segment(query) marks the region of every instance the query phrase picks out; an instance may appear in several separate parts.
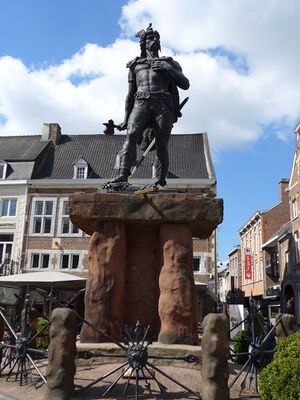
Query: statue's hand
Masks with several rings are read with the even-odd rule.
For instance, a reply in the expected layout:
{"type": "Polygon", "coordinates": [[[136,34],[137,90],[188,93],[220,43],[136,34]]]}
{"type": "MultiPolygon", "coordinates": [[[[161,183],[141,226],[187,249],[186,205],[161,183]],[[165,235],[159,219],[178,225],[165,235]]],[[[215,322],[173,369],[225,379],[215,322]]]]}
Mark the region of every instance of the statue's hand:
{"type": "Polygon", "coordinates": [[[122,122],[121,124],[115,125],[116,129],[120,131],[126,130],[127,128],[127,121],[122,122]]]}
{"type": "Polygon", "coordinates": [[[173,68],[172,67],[167,61],[163,60],[156,60],[152,62],[151,66],[154,71],[169,71],[173,68]]]}

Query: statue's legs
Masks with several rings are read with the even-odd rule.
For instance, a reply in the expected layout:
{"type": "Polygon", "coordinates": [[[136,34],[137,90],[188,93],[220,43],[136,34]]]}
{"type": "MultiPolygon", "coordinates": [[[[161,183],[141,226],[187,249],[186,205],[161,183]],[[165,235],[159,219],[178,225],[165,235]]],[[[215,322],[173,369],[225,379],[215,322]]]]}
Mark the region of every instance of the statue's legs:
{"type": "Polygon", "coordinates": [[[127,182],[132,167],[136,161],[137,151],[136,146],[142,142],[143,132],[146,129],[150,122],[150,113],[149,104],[144,101],[143,104],[141,101],[137,101],[132,111],[128,121],[127,130],[127,137],[125,142],[121,151],[121,156],[120,175],[111,182],[127,182]]]}
{"type": "Polygon", "coordinates": [[[156,147],[158,164],[157,165],[157,176],[158,180],[155,184],[165,185],[168,172],[169,163],[168,148],[168,143],[173,124],[173,114],[166,98],[164,98],[162,93],[158,93],[148,98],[144,99],[137,98],[129,118],[127,128],[127,137],[121,152],[121,162],[120,175],[111,182],[127,182],[132,167],[136,161],[137,151],[136,146],[142,142],[143,134],[144,130],[150,126],[154,128],[155,132],[156,147]]]}

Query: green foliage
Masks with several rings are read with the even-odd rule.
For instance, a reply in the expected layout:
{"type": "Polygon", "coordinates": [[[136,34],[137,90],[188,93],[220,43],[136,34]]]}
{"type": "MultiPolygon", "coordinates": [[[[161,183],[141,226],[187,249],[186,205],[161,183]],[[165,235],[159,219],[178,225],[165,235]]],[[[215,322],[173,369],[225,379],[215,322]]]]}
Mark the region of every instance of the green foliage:
{"type": "Polygon", "coordinates": [[[300,332],[293,334],[284,339],[279,341],[276,346],[276,352],[274,358],[275,360],[283,358],[299,358],[300,360],[300,332]]]}
{"type": "MultiPolygon", "coordinates": [[[[248,332],[245,330],[243,330],[234,335],[233,340],[233,344],[232,348],[235,354],[238,353],[244,353],[248,352],[248,332]]],[[[244,364],[247,360],[249,356],[239,356],[235,358],[235,361],[240,364],[244,364]]]]}
{"type": "MultiPolygon", "coordinates": [[[[50,325],[37,337],[36,342],[37,349],[47,349],[49,345],[50,340],[49,339],[49,335],[50,325]]],[[[47,323],[48,325],[48,321],[46,319],[42,319],[42,318],[38,320],[38,333],[47,323]]]]}
{"type": "Polygon", "coordinates": [[[287,337],[276,344],[276,351],[273,362],[268,365],[260,374],[260,388],[261,400],[300,400],[300,395],[300,332],[287,337]]]}

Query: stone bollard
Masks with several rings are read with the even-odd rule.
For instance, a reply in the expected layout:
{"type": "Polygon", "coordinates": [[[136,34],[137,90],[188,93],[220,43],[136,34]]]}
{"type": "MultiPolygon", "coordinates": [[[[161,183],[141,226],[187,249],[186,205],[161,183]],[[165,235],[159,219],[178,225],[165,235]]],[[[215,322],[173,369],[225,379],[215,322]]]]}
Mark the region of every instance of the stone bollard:
{"type": "Polygon", "coordinates": [[[50,342],[48,353],[47,384],[44,400],[68,400],[73,396],[75,388],[74,387],[74,378],[76,370],[75,363],[76,345],[77,320],[75,311],[65,308],[56,308],[51,315],[51,322],[52,322],[49,334],[50,342]]]}
{"type": "Polygon", "coordinates": [[[290,314],[284,314],[278,313],[275,318],[276,328],[276,341],[286,338],[287,336],[296,332],[296,320],[294,316],[290,314]],[[279,321],[278,325],[277,323],[281,317],[280,323],[279,321]]]}
{"type": "Polygon", "coordinates": [[[229,356],[229,323],[227,317],[223,314],[208,314],[204,319],[204,329],[202,341],[202,400],[228,400],[229,398],[228,380],[229,376],[229,370],[227,360],[229,356]]]}

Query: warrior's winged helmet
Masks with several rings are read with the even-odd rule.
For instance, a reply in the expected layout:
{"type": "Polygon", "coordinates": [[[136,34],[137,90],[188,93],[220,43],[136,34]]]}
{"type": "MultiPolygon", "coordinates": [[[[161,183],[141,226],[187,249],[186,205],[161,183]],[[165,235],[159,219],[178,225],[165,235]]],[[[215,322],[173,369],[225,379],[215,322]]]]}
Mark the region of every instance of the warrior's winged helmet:
{"type": "Polygon", "coordinates": [[[139,38],[140,39],[141,57],[145,58],[147,56],[146,49],[146,40],[148,35],[153,35],[157,37],[159,44],[159,50],[161,50],[160,43],[160,35],[158,31],[154,30],[153,31],[152,24],[151,22],[146,30],[146,31],[143,29],[136,33],[135,37],[139,38]]]}

